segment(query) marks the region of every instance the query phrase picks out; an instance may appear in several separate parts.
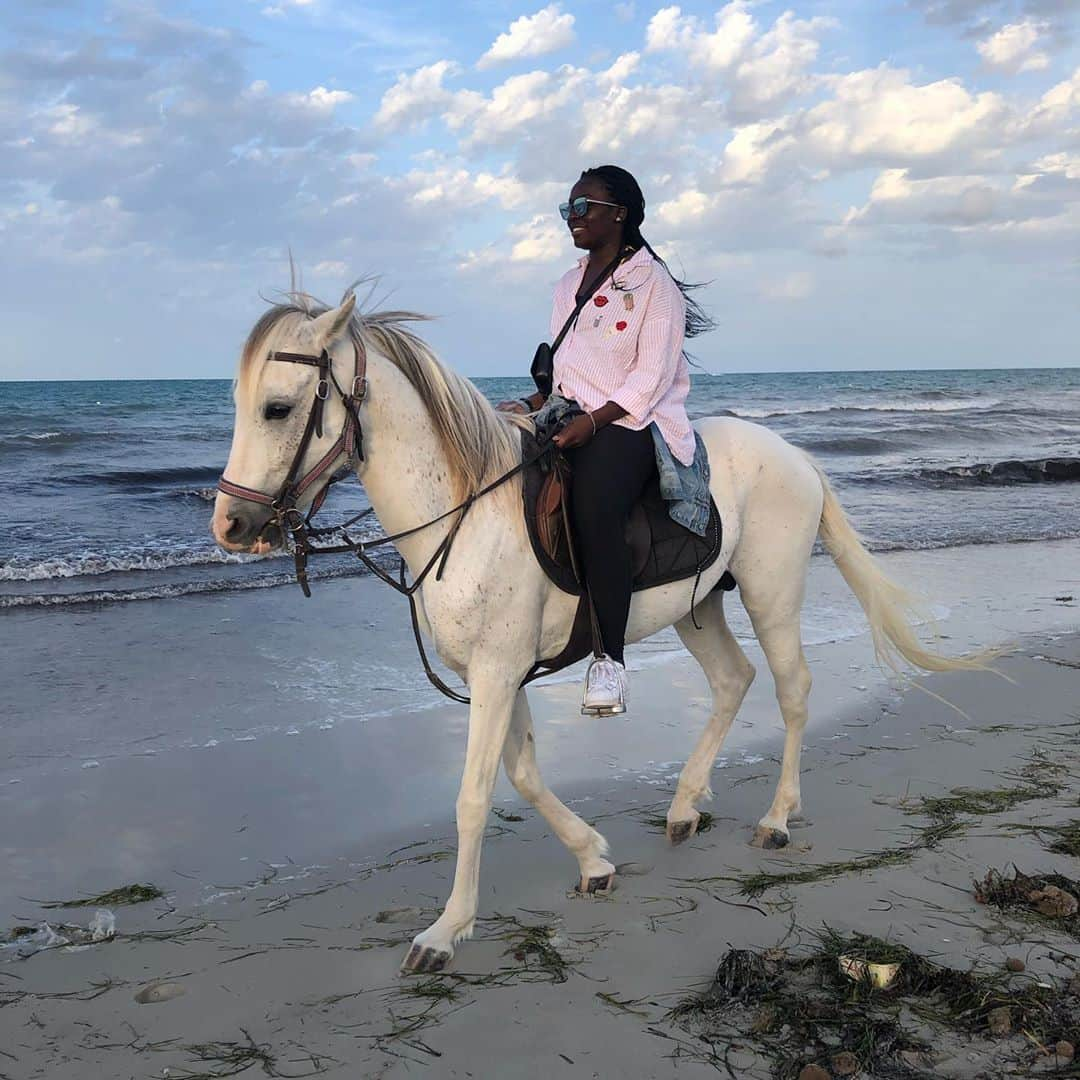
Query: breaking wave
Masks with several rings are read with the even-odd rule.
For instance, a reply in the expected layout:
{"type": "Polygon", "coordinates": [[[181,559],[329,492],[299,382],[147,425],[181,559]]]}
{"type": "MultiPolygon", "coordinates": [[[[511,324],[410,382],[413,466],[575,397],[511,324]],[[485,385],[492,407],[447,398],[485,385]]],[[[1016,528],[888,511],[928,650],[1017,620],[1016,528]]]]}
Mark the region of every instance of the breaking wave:
{"type": "Polygon", "coordinates": [[[941,486],[965,487],[978,486],[1004,486],[1034,484],[1080,482],[1080,458],[1046,458],[1029,460],[1006,460],[992,463],[952,466],[944,468],[926,468],[915,470],[912,475],[921,480],[941,486]]]}

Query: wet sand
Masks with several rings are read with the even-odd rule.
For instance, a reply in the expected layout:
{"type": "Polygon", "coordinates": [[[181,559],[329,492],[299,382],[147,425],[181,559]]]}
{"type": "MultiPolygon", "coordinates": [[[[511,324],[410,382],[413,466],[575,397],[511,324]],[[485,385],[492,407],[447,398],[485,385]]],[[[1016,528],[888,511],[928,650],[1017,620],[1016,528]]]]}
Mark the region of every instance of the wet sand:
{"type": "MultiPolygon", "coordinates": [[[[809,631],[843,638],[808,648],[815,682],[802,781],[807,820],[785,852],[760,852],[746,844],[776,785],[780,731],[765,665],[748,649],[761,671],[714,777],[713,828],[674,850],[650,819],[663,815],[679,767],[707,715],[704,677],[664,639],[637,651],[630,719],[596,722],[576,717],[577,681],[558,683],[533,693],[541,765],[551,785],[607,836],[623,872],[612,897],[584,901],[571,895],[574,862],[501,780],[483,859],[478,940],[461,946],[448,979],[400,979],[396,972],[409,938],[437,915],[453,870],[452,809],[464,743],[464,708],[432,704],[419,685],[379,684],[377,669],[400,681],[409,645],[403,615],[370,580],[323,588],[306,606],[278,591],[102,609],[50,624],[51,613],[3,620],[8,652],[22,666],[0,794],[6,872],[0,886],[4,926],[90,922],[94,910],[45,911],[27,898],[84,896],[132,881],[154,881],[167,898],[114,911],[117,938],[87,947],[0,952],[0,1077],[212,1076],[227,1056],[288,1075],[589,1076],[713,1075],[695,1035],[666,1016],[678,999],[706,983],[728,947],[796,946],[822,925],[882,935],[959,967],[999,964],[1019,950],[1031,972],[1056,982],[1077,971],[1077,941],[975,905],[969,885],[992,865],[1080,877],[1080,862],[1004,825],[1075,818],[1080,640],[1067,634],[1076,622],[1080,559],[1067,545],[1018,545],[889,556],[890,570],[949,599],[945,648],[1015,639],[1020,651],[1000,663],[1014,684],[984,674],[937,677],[926,684],[964,710],[966,718],[933,697],[887,683],[872,666],[869,647],[831,566],[815,559],[807,606],[809,631]],[[1069,768],[1053,791],[1003,812],[966,818],[958,834],[897,864],[777,886],[749,899],[742,876],[811,868],[912,842],[911,800],[961,787],[1001,788],[1036,755],[1069,768]],[[136,993],[173,982],[181,996],[139,1005],[136,993]],[[296,654],[298,641],[317,643],[318,661],[296,654]]],[[[988,1048],[942,1041],[934,1075],[977,1076],[988,1048]]],[[[739,1075],[770,1075],[748,1048],[739,1075]]]]}

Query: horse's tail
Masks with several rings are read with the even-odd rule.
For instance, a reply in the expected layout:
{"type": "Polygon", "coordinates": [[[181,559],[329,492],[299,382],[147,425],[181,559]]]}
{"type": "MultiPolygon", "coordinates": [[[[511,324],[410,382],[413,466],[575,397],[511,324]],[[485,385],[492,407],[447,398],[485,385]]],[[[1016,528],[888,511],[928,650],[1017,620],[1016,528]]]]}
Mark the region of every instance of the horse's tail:
{"type": "Polygon", "coordinates": [[[867,616],[878,660],[898,672],[902,672],[902,661],[927,671],[988,670],[988,661],[1000,653],[991,651],[955,657],[949,657],[928,649],[921,643],[912,626],[912,619],[931,622],[926,601],[889,578],[862,542],[849,520],[821,467],[807,455],[821,482],[824,500],[818,535],[867,616]]]}

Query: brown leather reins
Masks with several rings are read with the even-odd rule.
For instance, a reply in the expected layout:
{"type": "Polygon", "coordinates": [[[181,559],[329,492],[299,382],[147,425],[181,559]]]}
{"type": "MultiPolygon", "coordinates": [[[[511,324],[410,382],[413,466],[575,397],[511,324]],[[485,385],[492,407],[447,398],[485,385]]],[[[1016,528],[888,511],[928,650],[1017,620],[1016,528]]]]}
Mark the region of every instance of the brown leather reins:
{"type": "MultiPolygon", "coordinates": [[[[268,359],[317,367],[320,377],[301,439],[282,485],[274,495],[240,485],[222,475],[217,486],[224,494],[269,507],[283,538],[292,541],[296,577],[306,598],[311,596],[307,567],[309,555],[353,553],[371,572],[409,600],[414,635],[426,675],[435,687],[455,701],[468,704],[471,699],[448,687],[430,665],[421,639],[415,594],[438,563],[435,578],[440,581],[452,545],[465,516],[475,501],[525,470],[527,462],[520,463],[440,516],[410,529],[364,541],[354,540],[346,530],[374,511],[370,508],[338,525],[318,529],[310,523],[322,505],[331,485],[344,475],[356,460],[364,461],[362,429],[358,410],[367,393],[366,354],[362,343],[354,339],[355,367],[349,394],[344,393],[333,374],[331,357],[325,348],[319,356],[286,352],[272,352],[268,359]],[[455,514],[460,514],[412,584],[406,582],[406,562],[402,557],[397,581],[366,552],[414,535],[455,514]],[[347,417],[341,434],[326,454],[302,476],[301,471],[312,438],[323,435],[323,412],[331,387],[340,395],[347,417]],[[328,479],[325,487],[316,494],[306,517],[295,504],[343,452],[347,457],[346,466],[328,479]],[[341,544],[318,546],[311,543],[313,537],[327,536],[337,533],[344,538],[341,544]]],[[[539,446],[536,458],[551,449],[550,439],[539,446]]]]}

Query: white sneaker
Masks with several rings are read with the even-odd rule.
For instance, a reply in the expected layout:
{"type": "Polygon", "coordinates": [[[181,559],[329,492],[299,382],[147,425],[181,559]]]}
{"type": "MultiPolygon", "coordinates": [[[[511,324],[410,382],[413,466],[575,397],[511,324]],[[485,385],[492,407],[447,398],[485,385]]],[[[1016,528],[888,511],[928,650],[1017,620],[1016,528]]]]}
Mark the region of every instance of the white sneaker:
{"type": "Polygon", "coordinates": [[[594,659],[590,664],[586,674],[585,687],[581,711],[583,715],[604,716],[623,714],[626,710],[628,685],[628,676],[624,665],[605,655],[594,659]]]}

